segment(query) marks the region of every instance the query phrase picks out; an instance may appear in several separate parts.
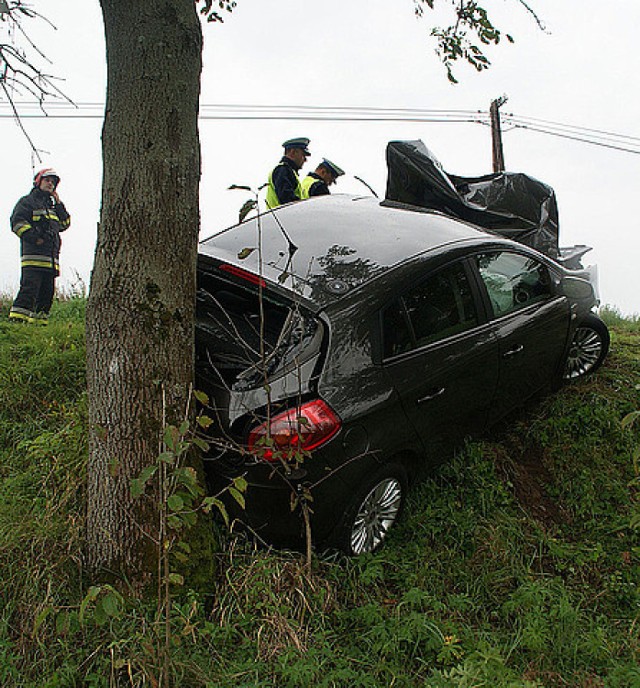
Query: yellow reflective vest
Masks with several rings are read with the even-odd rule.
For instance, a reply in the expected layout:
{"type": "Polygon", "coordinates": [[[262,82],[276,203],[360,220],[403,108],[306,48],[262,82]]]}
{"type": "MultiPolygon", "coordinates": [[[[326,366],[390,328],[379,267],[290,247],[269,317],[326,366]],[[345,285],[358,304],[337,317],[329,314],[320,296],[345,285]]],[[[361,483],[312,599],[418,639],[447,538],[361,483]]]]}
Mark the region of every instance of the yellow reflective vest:
{"type": "Polygon", "coordinates": [[[317,178],[312,176],[309,174],[302,180],[301,185],[301,198],[306,199],[310,198],[310,190],[313,185],[318,182],[323,180],[317,178]]]}
{"type": "Polygon", "coordinates": [[[295,176],[296,180],[296,187],[294,192],[298,199],[302,199],[302,188],[297,173],[285,163],[281,161],[269,174],[267,191],[266,196],[266,200],[267,208],[271,209],[280,206],[282,203],[277,194],[275,188],[273,181],[273,173],[278,167],[282,166],[289,167],[295,176]]]}

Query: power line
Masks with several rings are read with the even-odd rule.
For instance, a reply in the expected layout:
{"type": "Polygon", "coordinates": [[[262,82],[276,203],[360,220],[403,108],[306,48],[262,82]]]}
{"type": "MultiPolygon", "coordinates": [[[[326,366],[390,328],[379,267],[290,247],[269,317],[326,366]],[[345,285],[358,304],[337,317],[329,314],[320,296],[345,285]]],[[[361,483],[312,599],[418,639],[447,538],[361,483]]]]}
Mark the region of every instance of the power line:
{"type": "MultiPolygon", "coordinates": [[[[472,123],[490,125],[490,113],[483,110],[407,108],[383,108],[367,106],[256,105],[248,104],[217,104],[205,103],[200,105],[199,120],[239,121],[293,121],[377,123],[386,122],[425,123],[472,123]]],[[[503,118],[505,124],[511,125],[513,129],[523,129],[575,141],[636,154],[640,153],[640,137],[549,120],[506,113],[503,118]]],[[[45,110],[35,103],[14,103],[20,119],[103,119],[105,104],[96,102],[80,102],[72,105],[68,103],[48,103],[45,110]]],[[[7,103],[0,103],[0,119],[16,119],[15,111],[9,110],[7,103]]]]}
{"type": "Polygon", "coordinates": [[[640,154],[640,149],[635,149],[595,140],[590,139],[550,130],[547,130],[530,125],[519,124],[521,125],[514,125],[515,128],[526,129],[540,133],[585,143],[636,154],[640,154]]]}
{"type": "Polygon", "coordinates": [[[503,114],[503,118],[510,121],[515,120],[523,122],[528,122],[540,125],[541,124],[551,125],[555,127],[565,128],[587,132],[591,132],[595,134],[601,134],[607,136],[632,140],[640,142],[640,137],[632,136],[598,129],[594,129],[585,127],[536,118],[514,115],[513,113],[503,114]]]}
{"type": "Polygon", "coordinates": [[[555,136],[634,153],[640,152],[640,138],[601,130],[597,130],[558,123],[538,124],[545,121],[532,118],[522,118],[514,116],[506,116],[504,120],[506,124],[511,124],[513,128],[526,129],[555,136]]]}
{"type": "MultiPolygon", "coordinates": [[[[233,120],[254,119],[258,120],[291,119],[322,121],[402,121],[471,122],[483,117],[483,113],[467,110],[420,109],[396,108],[306,106],[200,104],[200,119],[226,119],[233,120]]],[[[46,111],[32,104],[17,104],[22,118],[94,118],[103,116],[104,104],[98,103],[77,103],[74,107],[64,104],[50,104],[46,111]]],[[[0,104],[0,117],[11,117],[10,113],[1,114],[2,104],[0,104]]]]}

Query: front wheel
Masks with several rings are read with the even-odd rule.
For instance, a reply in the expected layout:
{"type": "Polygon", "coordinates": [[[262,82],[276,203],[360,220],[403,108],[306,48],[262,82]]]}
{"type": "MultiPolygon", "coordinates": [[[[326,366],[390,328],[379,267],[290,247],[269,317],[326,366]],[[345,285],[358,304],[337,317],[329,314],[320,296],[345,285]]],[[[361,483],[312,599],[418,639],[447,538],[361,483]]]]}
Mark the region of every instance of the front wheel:
{"type": "Polygon", "coordinates": [[[400,514],[406,497],[408,482],[405,469],[400,464],[388,464],[383,466],[360,487],[347,507],[340,524],[335,532],[332,544],[350,556],[356,556],[374,551],[380,547],[400,514]]]}
{"type": "Polygon", "coordinates": [[[609,349],[610,337],[607,325],[598,317],[590,312],[580,323],[575,331],[565,364],[563,375],[563,380],[571,380],[580,378],[597,370],[605,359],[609,349]]]}

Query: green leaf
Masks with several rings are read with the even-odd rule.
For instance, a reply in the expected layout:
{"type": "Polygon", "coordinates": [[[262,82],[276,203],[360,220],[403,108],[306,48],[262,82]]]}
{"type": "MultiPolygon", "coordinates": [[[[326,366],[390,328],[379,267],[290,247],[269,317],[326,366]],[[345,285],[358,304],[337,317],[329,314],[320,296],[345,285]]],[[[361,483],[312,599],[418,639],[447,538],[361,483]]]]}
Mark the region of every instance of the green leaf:
{"type": "Polygon", "coordinates": [[[188,420],[184,420],[181,424],[179,428],[179,435],[182,436],[186,435],[189,429],[189,424],[188,420]]]}
{"type": "Polygon", "coordinates": [[[253,199],[249,199],[244,203],[239,212],[239,222],[243,221],[249,213],[257,207],[257,201],[253,199]]]}
{"type": "Polygon", "coordinates": [[[184,577],[181,575],[177,573],[170,573],[168,577],[170,583],[174,584],[175,585],[183,585],[184,583],[184,577]]]}
{"type": "Polygon", "coordinates": [[[81,603],[79,611],[78,619],[80,624],[83,624],[85,614],[88,606],[95,601],[100,593],[102,588],[99,586],[92,586],[88,589],[87,593],[81,603]]]}
{"type": "Polygon", "coordinates": [[[168,425],[165,429],[163,435],[164,442],[169,449],[175,451],[178,440],[178,429],[172,425],[168,425]]]}
{"type": "Polygon", "coordinates": [[[191,446],[191,442],[183,441],[178,443],[176,446],[175,452],[177,456],[180,456],[189,450],[191,446]]]}
{"type": "Polygon", "coordinates": [[[206,415],[202,415],[197,418],[198,425],[199,424],[202,428],[206,429],[210,427],[213,423],[214,422],[212,418],[206,415]]]}
{"type": "Polygon", "coordinates": [[[197,520],[197,517],[195,513],[191,512],[187,512],[182,514],[181,515],[181,516],[185,523],[188,527],[191,527],[196,524],[197,520]]]}
{"type": "Polygon", "coordinates": [[[116,618],[120,615],[121,607],[121,600],[114,590],[103,597],[101,603],[102,608],[107,616],[114,618],[116,618]]]}
{"type": "Polygon", "coordinates": [[[242,493],[234,487],[230,486],[229,489],[229,493],[240,506],[244,511],[245,507],[245,498],[243,493],[242,493]]]}
{"type": "Polygon", "coordinates": [[[150,479],[150,478],[154,476],[158,469],[157,465],[152,465],[143,469],[139,475],[139,479],[144,486],[150,479]]]}
{"type": "Polygon", "coordinates": [[[175,463],[175,454],[172,452],[163,452],[158,456],[158,460],[164,463],[171,464],[175,463]]]}
{"type": "Polygon", "coordinates": [[[198,402],[204,405],[209,405],[210,402],[209,397],[206,393],[199,390],[195,390],[193,393],[194,396],[198,402]]]}
{"type": "Polygon", "coordinates": [[[192,474],[188,472],[188,468],[187,467],[176,470],[174,473],[174,477],[177,483],[181,486],[188,489],[194,495],[193,489],[198,485],[197,481],[192,474]]]}
{"type": "Polygon", "coordinates": [[[244,247],[237,255],[238,259],[242,260],[245,259],[255,251],[255,248],[244,247]]]}
{"type": "Polygon", "coordinates": [[[177,512],[182,510],[184,506],[184,502],[182,498],[177,494],[172,494],[167,500],[167,504],[168,508],[172,511],[177,512]]]}
{"type": "Polygon", "coordinates": [[[246,480],[243,476],[239,476],[233,479],[233,484],[235,488],[241,492],[246,492],[248,484],[246,480]]]}
{"type": "Polygon", "coordinates": [[[210,444],[206,441],[201,438],[195,437],[193,440],[193,444],[203,452],[207,452],[210,448],[210,444]]]}
{"type": "Polygon", "coordinates": [[[626,428],[632,425],[640,416],[640,410],[636,410],[628,414],[622,419],[621,424],[622,428],[626,428]]]}
{"type": "Polygon", "coordinates": [[[184,526],[183,519],[179,516],[172,514],[167,517],[167,524],[170,529],[175,530],[181,530],[184,526]]]}
{"type": "Polygon", "coordinates": [[[229,519],[227,511],[225,506],[221,500],[216,497],[206,497],[202,502],[202,508],[203,512],[208,514],[211,511],[212,507],[216,507],[222,516],[225,521],[226,525],[229,526],[229,519]]]}
{"type": "Polygon", "coordinates": [[[94,618],[97,625],[101,626],[107,623],[108,617],[102,606],[98,604],[94,611],[94,618]]]}

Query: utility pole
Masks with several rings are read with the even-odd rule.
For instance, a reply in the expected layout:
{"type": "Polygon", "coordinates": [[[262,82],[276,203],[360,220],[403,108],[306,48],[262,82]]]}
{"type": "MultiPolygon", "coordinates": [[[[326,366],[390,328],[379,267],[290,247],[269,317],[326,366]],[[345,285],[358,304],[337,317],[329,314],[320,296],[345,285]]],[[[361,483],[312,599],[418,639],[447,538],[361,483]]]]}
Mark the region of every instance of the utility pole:
{"type": "Polygon", "coordinates": [[[492,101],[490,107],[490,114],[492,138],[492,148],[493,172],[503,172],[505,169],[501,132],[499,108],[508,100],[506,95],[492,101]]]}

